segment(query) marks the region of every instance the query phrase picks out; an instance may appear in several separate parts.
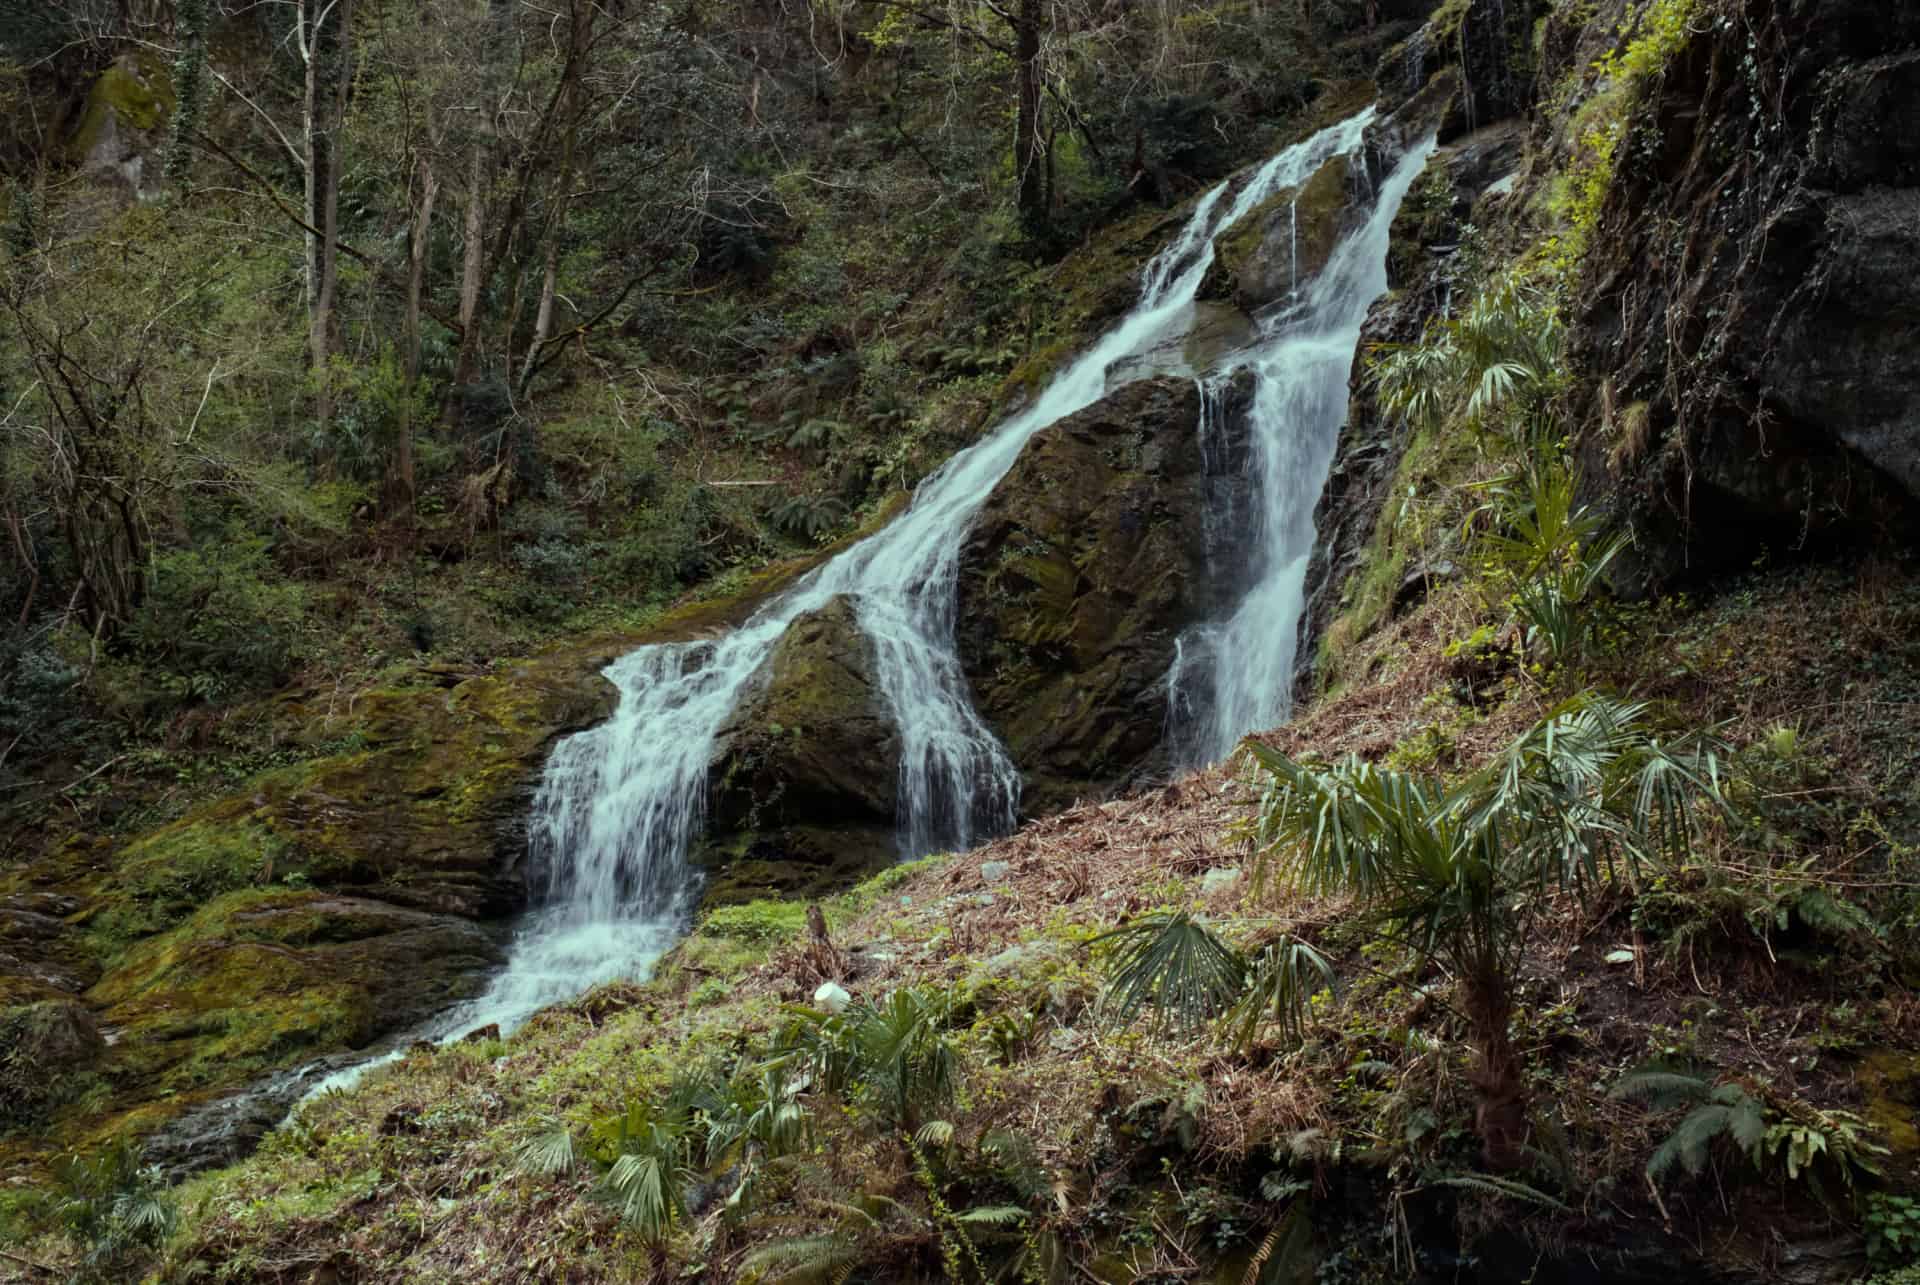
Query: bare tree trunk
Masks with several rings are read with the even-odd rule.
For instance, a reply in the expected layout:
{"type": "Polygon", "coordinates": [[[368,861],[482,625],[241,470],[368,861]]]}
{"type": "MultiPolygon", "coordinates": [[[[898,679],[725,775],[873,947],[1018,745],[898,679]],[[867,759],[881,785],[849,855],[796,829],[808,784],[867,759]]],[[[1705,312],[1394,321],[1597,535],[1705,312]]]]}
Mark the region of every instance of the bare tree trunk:
{"type": "Polygon", "coordinates": [[[305,218],[314,230],[308,234],[307,253],[310,363],[316,385],[316,417],[324,424],[332,416],[328,369],[332,350],[338,255],[337,250],[340,137],[350,79],[350,27],[352,0],[303,0],[300,12],[306,65],[305,106],[307,165],[305,218]]]}
{"type": "Polygon", "coordinates": [[[418,161],[422,192],[414,213],[410,239],[404,339],[405,349],[405,389],[401,422],[390,469],[388,508],[409,520],[412,516],[415,491],[413,451],[413,412],[420,374],[421,360],[420,326],[428,241],[433,210],[440,184],[429,159],[422,155],[418,161]]]}
{"type": "Polygon", "coordinates": [[[462,337],[455,368],[454,383],[456,392],[473,381],[476,371],[478,340],[477,312],[482,282],[485,250],[484,144],[476,140],[470,157],[463,225],[463,256],[458,318],[462,329],[462,337]]]}
{"type": "Polygon", "coordinates": [[[1017,104],[1014,161],[1018,186],[1018,208],[1024,219],[1034,226],[1046,222],[1046,182],[1041,122],[1042,96],[1040,53],[1046,0],[1023,0],[1014,20],[1017,104]]]}
{"type": "Polygon", "coordinates": [[[538,356],[551,334],[553,309],[557,284],[558,238],[557,230],[549,239],[547,244],[542,287],[537,310],[533,337],[526,352],[516,387],[523,396],[535,370],[538,356]]]}
{"type": "Polygon", "coordinates": [[[543,277],[532,340],[528,346],[515,388],[523,397],[536,370],[540,353],[551,335],[557,283],[557,265],[570,201],[580,122],[578,117],[581,84],[591,44],[594,6],[584,0],[571,0],[568,51],[561,91],[555,103],[555,116],[564,130],[559,167],[552,191],[552,212],[547,224],[543,277]]]}

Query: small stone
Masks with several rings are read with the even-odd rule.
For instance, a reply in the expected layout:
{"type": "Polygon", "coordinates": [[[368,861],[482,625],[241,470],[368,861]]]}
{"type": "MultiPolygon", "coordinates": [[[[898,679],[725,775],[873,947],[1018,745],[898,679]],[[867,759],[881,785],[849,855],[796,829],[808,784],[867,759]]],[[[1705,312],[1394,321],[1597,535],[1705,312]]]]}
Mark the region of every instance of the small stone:
{"type": "Polygon", "coordinates": [[[1040,941],[1009,946],[988,959],[981,966],[983,971],[990,976],[1003,976],[1023,974],[1058,956],[1059,949],[1050,942],[1040,941]]]}
{"type": "Polygon", "coordinates": [[[1062,1052],[1071,1051],[1080,1041],[1079,1031],[1069,1027],[1061,1027],[1053,1030],[1048,1037],[1048,1043],[1054,1050],[1062,1052]]]}
{"type": "Polygon", "coordinates": [[[899,897],[899,905],[904,909],[912,909],[914,902],[911,895],[904,894],[899,897]]]}
{"type": "Polygon", "coordinates": [[[1010,862],[999,860],[992,860],[982,864],[980,872],[983,882],[991,884],[1002,882],[1010,876],[1012,868],[1010,862]]]}
{"type": "Polygon", "coordinates": [[[1241,878],[1241,870],[1235,866],[1208,870],[1202,877],[1200,889],[1202,896],[1211,896],[1234,886],[1241,878]]]}
{"type": "Polygon", "coordinates": [[[851,995],[842,987],[832,981],[822,982],[813,995],[813,1003],[816,1008],[834,1014],[844,1012],[851,1002],[851,995]]]}
{"type": "Polygon", "coordinates": [[[996,904],[996,899],[994,895],[990,893],[982,893],[976,895],[973,900],[975,906],[982,908],[990,907],[996,904]]]}

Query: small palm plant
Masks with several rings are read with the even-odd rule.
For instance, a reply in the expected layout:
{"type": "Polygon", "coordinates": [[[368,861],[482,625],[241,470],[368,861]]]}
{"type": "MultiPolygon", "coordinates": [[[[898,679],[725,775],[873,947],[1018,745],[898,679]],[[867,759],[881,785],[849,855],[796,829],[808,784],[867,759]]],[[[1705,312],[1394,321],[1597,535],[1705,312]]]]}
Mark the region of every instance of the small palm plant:
{"type": "Polygon", "coordinates": [[[1651,861],[1681,858],[1693,842],[1701,804],[1721,804],[1718,742],[1703,733],[1664,743],[1644,728],[1645,706],[1588,694],[1555,710],[1485,767],[1451,786],[1437,778],[1383,768],[1353,756],[1333,765],[1303,764],[1256,743],[1250,746],[1254,761],[1270,778],[1255,826],[1262,879],[1276,877],[1310,893],[1357,896],[1389,935],[1446,968],[1457,981],[1459,1005],[1477,1054],[1478,1123],[1490,1165],[1516,1164],[1525,1132],[1526,1102],[1522,1063],[1509,1031],[1516,969],[1532,917],[1547,895],[1564,889],[1587,894],[1651,861]]]}
{"type": "Polygon", "coordinates": [[[798,1024],[786,1034],[786,1060],[797,1061],[821,1089],[853,1094],[867,1104],[887,1126],[911,1133],[954,1098],[960,1075],[960,1058],[947,1033],[953,1014],[953,998],[933,988],[901,988],[876,1003],[858,1001],[839,1014],[801,1010],[798,1024]]]}
{"type": "Polygon", "coordinates": [[[1237,1047],[1250,1048],[1264,1024],[1275,1022],[1286,1038],[1303,1038],[1313,993],[1336,986],[1331,963],[1313,947],[1283,934],[1252,959],[1187,913],[1149,915],[1095,939],[1093,945],[1109,947],[1103,1007],[1117,1020],[1126,1024],[1151,1009],[1157,1024],[1186,1031],[1212,1021],[1222,1023],[1237,1047]]]}
{"type": "Polygon", "coordinates": [[[1420,431],[1435,429],[1455,416],[1474,429],[1490,430],[1509,420],[1533,427],[1531,412],[1553,391],[1564,329],[1550,295],[1526,284],[1517,273],[1497,279],[1458,316],[1432,323],[1417,344],[1377,346],[1372,355],[1373,378],[1384,408],[1420,431]]]}
{"type": "Polygon", "coordinates": [[[1590,603],[1609,566],[1630,544],[1624,530],[1606,531],[1606,519],[1577,501],[1573,472],[1556,459],[1533,455],[1524,471],[1491,483],[1489,501],[1469,521],[1490,517],[1489,529],[1478,538],[1477,549],[1491,586],[1504,598],[1525,630],[1527,644],[1541,646],[1555,660],[1567,658],[1585,646],[1591,623],[1590,603]]]}
{"type": "Polygon", "coordinates": [[[127,1279],[124,1269],[138,1254],[155,1249],[172,1233],[179,1214],[159,1168],[144,1164],[137,1145],[124,1136],[91,1156],[73,1156],[54,1165],[58,1217],[82,1252],[79,1280],[127,1279]]]}

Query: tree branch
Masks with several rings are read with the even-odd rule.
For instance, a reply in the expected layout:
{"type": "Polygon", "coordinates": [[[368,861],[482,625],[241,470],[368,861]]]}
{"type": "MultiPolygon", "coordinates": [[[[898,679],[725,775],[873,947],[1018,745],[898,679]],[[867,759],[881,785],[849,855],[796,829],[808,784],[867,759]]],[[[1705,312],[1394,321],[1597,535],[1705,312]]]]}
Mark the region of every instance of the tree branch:
{"type": "MultiPolygon", "coordinates": [[[[196,140],[232,165],[261,189],[289,221],[309,235],[324,236],[322,232],[309,223],[283,199],[272,183],[203,132],[196,132],[196,140]]],[[[336,237],[333,242],[337,249],[369,269],[388,288],[404,292],[408,286],[386,266],[336,237]]],[[[464,335],[464,327],[435,308],[423,303],[421,310],[459,338],[464,335]]]]}

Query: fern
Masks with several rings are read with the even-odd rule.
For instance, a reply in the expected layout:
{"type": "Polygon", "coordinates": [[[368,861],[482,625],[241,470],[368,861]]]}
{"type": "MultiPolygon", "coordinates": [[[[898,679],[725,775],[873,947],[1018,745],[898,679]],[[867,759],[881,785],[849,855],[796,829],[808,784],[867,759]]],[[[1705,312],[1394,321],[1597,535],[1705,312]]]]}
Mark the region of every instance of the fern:
{"type": "Polygon", "coordinates": [[[1841,941],[1879,943],[1885,931],[1875,919],[1850,900],[1817,888],[1802,893],[1792,904],[1793,914],[1809,929],[1817,934],[1841,941]]]}
{"type": "Polygon", "coordinates": [[[1763,1147],[1768,1131],[1765,1105],[1736,1083],[1713,1085],[1701,1076],[1650,1066],[1626,1075],[1609,1093],[1613,1098],[1646,1100],[1657,1109],[1673,1109],[1691,1104],[1693,1108],[1654,1152],[1645,1169],[1650,1179],[1660,1181],[1678,1164],[1696,1178],[1707,1168],[1713,1145],[1724,1137],[1756,1168],[1764,1163],[1763,1147]]]}
{"type": "Polygon", "coordinates": [[[741,1262],[741,1280],[762,1285],[813,1285],[817,1282],[843,1281],[862,1260],[859,1243],[842,1232],[828,1234],[792,1237],[770,1241],[747,1254],[741,1262]]]}
{"type": "Polygon", "coordinates": [[[1504,1198],[1517,1199],[1558,1212],[1569,1212],[1569,1207],[1559,1199],[1525,1183],[1492,1175],[1472,1173],[1445,1176],[1435,1180],[1432,1185],[1479,1191],[1504,1198]]]}

